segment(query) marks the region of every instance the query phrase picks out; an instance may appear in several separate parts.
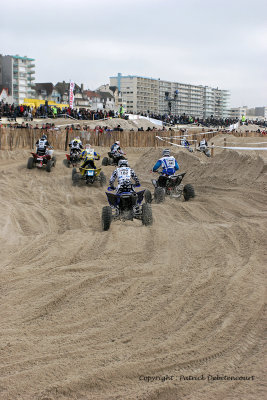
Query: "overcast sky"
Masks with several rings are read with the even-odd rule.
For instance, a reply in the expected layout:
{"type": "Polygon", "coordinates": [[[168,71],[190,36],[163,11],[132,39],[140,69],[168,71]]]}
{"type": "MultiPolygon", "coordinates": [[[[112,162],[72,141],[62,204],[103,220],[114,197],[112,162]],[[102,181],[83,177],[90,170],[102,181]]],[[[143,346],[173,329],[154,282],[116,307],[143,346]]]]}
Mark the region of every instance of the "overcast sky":
{"type": "Polygon", "coordinates": [[[5,54],[27,56],[35,59],[36,82],[53,82],[74,80],[78,84],[84,83],[86,88],[95,89],[102,84],[109,83],[109,78],[120,72],[124,75],[137,75],[176,82],[207,85],[231,90],[231,106],[267,106],[267,0],[134,0],[22,0],[1,1],[0,53],[5,54]]]}

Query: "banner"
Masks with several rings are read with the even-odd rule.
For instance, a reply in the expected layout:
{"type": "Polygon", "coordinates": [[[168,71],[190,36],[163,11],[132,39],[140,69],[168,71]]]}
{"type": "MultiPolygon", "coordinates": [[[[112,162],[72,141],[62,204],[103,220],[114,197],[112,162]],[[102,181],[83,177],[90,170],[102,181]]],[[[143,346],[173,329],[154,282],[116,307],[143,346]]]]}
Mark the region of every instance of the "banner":
{"type": "Polygon", "coordinates": [[[74,101],[74,94],[73,92],[75,84],[74,81],[70,81],[69,94],[69,105],[71,109],[73,109],[74,101]]]}

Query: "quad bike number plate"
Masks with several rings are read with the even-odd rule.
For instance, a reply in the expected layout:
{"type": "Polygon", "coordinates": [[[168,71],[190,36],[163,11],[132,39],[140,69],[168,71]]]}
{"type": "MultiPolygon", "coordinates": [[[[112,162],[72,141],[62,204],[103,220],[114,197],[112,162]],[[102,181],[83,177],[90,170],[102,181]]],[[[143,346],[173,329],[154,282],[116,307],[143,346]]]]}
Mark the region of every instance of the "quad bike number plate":
{"type": "Polygon", "coordinates": [[[94,171],[87,171],[87,176],[93,176],[94,175],[94,171]]]}

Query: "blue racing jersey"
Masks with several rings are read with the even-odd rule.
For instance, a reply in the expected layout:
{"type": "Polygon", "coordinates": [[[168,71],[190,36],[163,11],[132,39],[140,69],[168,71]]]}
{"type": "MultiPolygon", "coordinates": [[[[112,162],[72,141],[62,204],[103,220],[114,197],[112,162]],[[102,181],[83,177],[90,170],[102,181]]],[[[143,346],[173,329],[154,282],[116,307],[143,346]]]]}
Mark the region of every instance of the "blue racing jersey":
{"type": "Polygon", "coordinates": [[[179,170],[179,166],[176,160],[173,156],[168,156],[170,157],[163,157],[157,161],[153,168],[153,172],[157,171],[158,169],[158,168],[162,167],[162,173],[168,175],[172,175],[176,172],[175,171],[179,170]]]}

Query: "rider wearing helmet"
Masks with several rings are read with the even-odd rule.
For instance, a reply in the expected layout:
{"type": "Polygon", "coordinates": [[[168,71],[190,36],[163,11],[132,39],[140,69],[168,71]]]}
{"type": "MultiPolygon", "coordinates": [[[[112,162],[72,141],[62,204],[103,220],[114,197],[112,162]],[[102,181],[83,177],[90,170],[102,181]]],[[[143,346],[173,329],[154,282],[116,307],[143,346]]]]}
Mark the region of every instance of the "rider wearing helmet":
{"type": "Polygon", "coordinates": [[[112,154],[116,154],[117,152],[121,151],[120,144],[120,142],[119,141],[115,141],[115,142],[111,147],[111,152],[112,154]]]}
{"type": "Polygon", "coordinates": [[[205,150],[207,148],[208,144],[205,138],[201,140],[199,144],[200,151],[201,150],[205,150]]]}
{"type": "Polygon", "coordinates": [[[117,192],[119,191],[121,186],[126,183],[131,184],[131,177],[135,182],[135,187],[139,187],[140,183],[138,178],[133,169],[131,169],[128,165],[128,160],[124,159],[123,160],[119,160],[118,166],[119,167],[114,170],[110,179],[109,184],[110,185],[108,189],[113,190],[115,189],[114,184],[114,182],[117,178],[118,180],[117,192]]]}
{"type": "Polygon", "coordinates": [[[47,137],[44,133],[44,135],[42,135],[41,139],[37,140],[36,145],[37,147],[36,152],[38,155],[42,155],[46,154],[47,147],[51,146],[50,145],[47,139],[47,137]]]}
{"type": "Polygon", "coordinates": [[[82,157],[84,161],[82,165],[81,164],[81,168],[83,168],[82,172],[82,176],[85,172],[84,168],[88,167],[91,168],[96,169],[95,160],[99,160],[100,158],[100,154],[95,152],[93,148],[92,149],[90,144],[88,144],[85,146],[85,150],[81,153],[81,159],[82,157]]]}
{"type": "Polygon", "coordinates": [[[76,137],[76,138],[72,140],[69,144],[70,150],[70,155],[74,154],[75,153],[80,153],[83,148],[82,142],[81,141],[79,137],[76,137]]]}
{"type": "Polygon", "coordinates": [[[179,166],[176,160],[173,156],[170,155],[170,151],[169,149],[165,149],[162,153],[162,157],[157,161],[153,168],[153,172],[155,172],[159,169],[158,168],[162,167],[162,174],[167,175],[172,175],[176,172],[175,171],[179,170],[179,166]]]}

